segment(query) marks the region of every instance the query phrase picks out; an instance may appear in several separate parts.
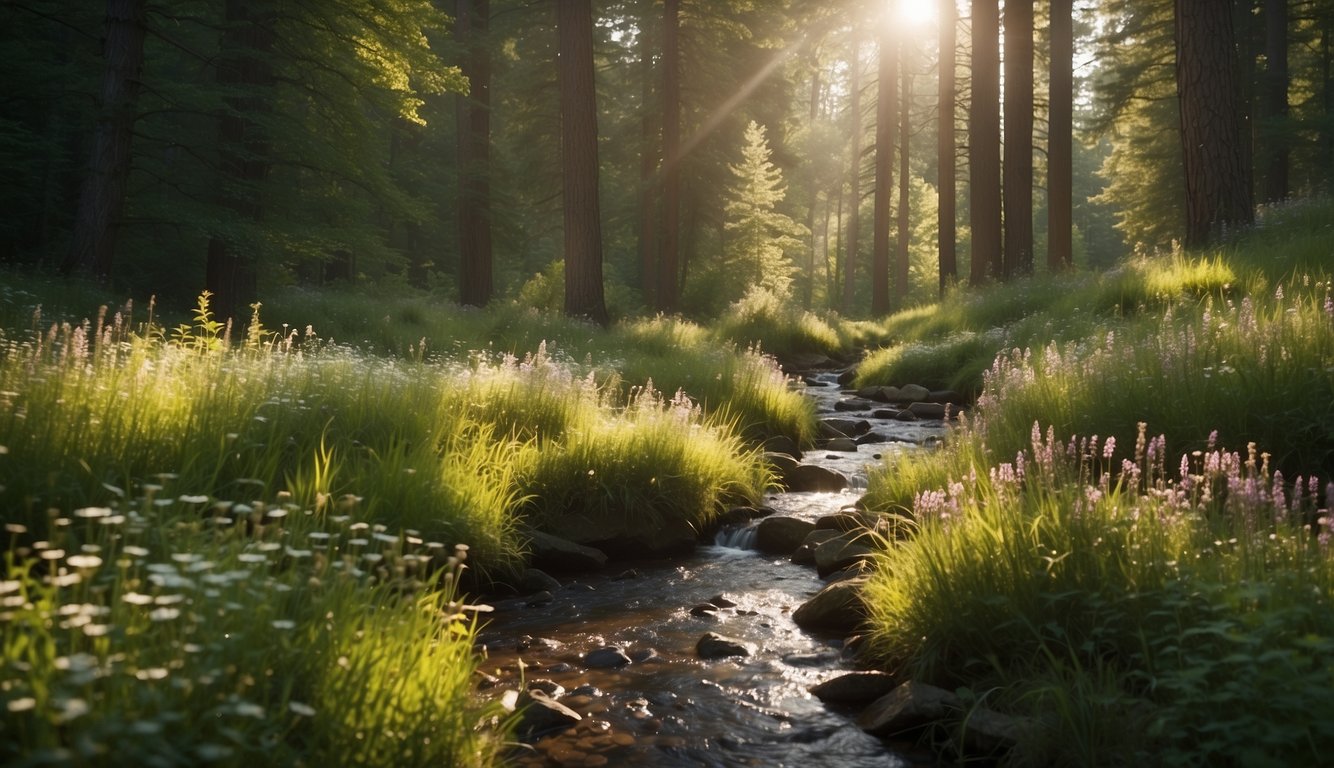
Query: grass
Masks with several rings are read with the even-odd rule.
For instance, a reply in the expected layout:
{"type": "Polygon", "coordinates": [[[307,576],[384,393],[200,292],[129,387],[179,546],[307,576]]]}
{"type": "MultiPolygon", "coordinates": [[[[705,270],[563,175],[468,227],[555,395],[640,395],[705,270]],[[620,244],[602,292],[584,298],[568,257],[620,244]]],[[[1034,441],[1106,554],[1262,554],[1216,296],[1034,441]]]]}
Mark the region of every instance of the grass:
{"type": "MultiPolygon", "coordinates": [[[[399,358],[370,355],[293,326],[265,330],[257,315],[233,333],[213,318],[204,295],[192,315],[172,329],[135,321],[127,308],[82,322],[36,320],[0,334],[0,492],[8,539],[0,595],[0,706],[0,762],[217,764],[345,762],[481,766],[495,763],[510,722],[473,691],[475,616],[459,589],[512,575],[525,561],[519,528],[590,521],[639,530],[670,523],[701,530],[729,503],[756,502],[772,479],[752,441],[767,435],[770,414],[785,432],[808,435],[813,415],[770,358],[719,343],[692,325],[658,319],[626,327],[624,339],[659,338],[657,350],[559,320],[518,322],[514,339],[554,328],[581,357],[538,341],[523,355],[493,349],[443,354],[420,342],[399,358]],[[661,359],[664,379],[689,383],[703,398],[628,382],[661,359]]],[[[464,313],[456,329],[506,320],[464,313]]]]}
{"type": "MultiPolygon", "coordinates": [[[[1138,262],[1114,274],[1076,278],[1064,294],[1037,287],[992,288],[1036,301],[977,299],[994,308],[1030,308],[997,331],[997,354],[978,379],[979,401],[941,452],[897,455],[871,478],[866,504],[913,520],[913,535],[893,544],[868,588],[874,649],[881,664],[914,678],[961,689],[973,702],[1023,715],[1036,725],[1006,761],[1015,765],[1093,764],[1254,765],[1316,764],[1334,748],[1334,730],[1320,714],[1334,704],[1334,669],[1325,662],[1334,646],[1334,578],[1330,505],[1334,493],[1334,312],[1327,232],[1331,205],[1319,201],[1270,212],[1262,227],[1237,244],[1198,256],[1176,254],[1138,262]],[[1074,316],[1092,306],[1098,321],[1074,316]]],[[[987,353],[970,347],[981,333],[969,323],[1006,313],[951,305],[890,320],[903,330],[936,322],[954,336],[940,342],[916,341],[893,348],[863,377],[892,376],[894,369],[942,370],[987,353]]]]}

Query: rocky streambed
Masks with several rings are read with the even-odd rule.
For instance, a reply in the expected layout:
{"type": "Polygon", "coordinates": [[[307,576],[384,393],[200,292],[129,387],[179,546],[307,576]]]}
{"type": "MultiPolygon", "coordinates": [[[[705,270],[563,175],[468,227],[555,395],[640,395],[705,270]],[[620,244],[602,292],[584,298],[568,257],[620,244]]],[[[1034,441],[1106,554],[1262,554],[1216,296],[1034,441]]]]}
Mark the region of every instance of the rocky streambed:
{"type": "Polygon", "coordinates": [[[485,648],[483,692],[524,710],[513,763],[526,766],[787,766],[856,768],[932,764],[934,757],[893,736],[924,717],[922,708],[949,709],[948,695],[855,669],[860,579],[876,545],[855,505],[870,467],[890,451],[919,450],[940,440],[956,399],[949,393],[887,388],[848,392],[830,371],[805,377],[805,390],[816,401],[822,422],[821,444],[798,458],[789,446],[770,455],[792,490],[768,496],[764,509],[736,514],[737,521],[686,556],[663,560],[623,560],[558,541],[540,540],[541,561],[581,572],[558,579],[533,572],[524,596],[491,601],[496,608],[480,638],[485,648]]]}

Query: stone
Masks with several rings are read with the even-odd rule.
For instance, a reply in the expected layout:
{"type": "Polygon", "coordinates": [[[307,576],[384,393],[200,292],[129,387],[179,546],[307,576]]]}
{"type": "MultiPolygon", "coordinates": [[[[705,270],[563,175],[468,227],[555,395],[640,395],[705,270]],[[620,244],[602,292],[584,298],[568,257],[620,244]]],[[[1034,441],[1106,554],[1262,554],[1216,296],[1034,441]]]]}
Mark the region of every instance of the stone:
{"type": "MultiPolygon", "coordinates": [[[[873,431],[859,437],[855,441],[857,445],[864,445],[889,442],[888,436],[878,432],[873,431]]],[[[876,456],[877,459],[881,457],[876,456]]]]}
{"type": "Polygon", "coordinates": [[[567,728],[582,720],[583,716],[539,690],[527,690],[520,693],[515,705],[521,712],[517,729],[521,738],[529,739],[542,734],[567,728]]]}
{"type": "Polygon", "coordinates": [[[766,439],[763,444],[764,449],[768,452],[785,454],[797,459],[801,458],[802,453],[796,441],[789,437],[784,435],[775,435],[766,439]]]}
{"type": "Polygon", "coordinates": [[[547,679],[534,679],[527,682],[527,689],[531,691],[535,690],[540,691],[553,699],[557,699],[564,695],[566,689],[557,682],[547,679]]]}
{"type": "Polygon", "coordinates": [[[696,651],[700,658],[712,659],[742,656],[751,656],[754,652],[754,648],[749,644],[737,639],[711,632],[706,634],[697,642],[696,651]]]}
{"type": "Polygon", "coordinates": [[[834,410],[838,412],[861,412],[870,411],[877,407],[877,402],[864,398],[858,397],[838,401],[834,405],[834,410]]]}
{"type": "Polygon", "coordinates": [[[804,629],[848,632],[859,626],[864,620],[866,612],[861,590],[868,579],[861,578],[836,582],[825,587],[813,597],[797,608],[792,615],[794,622],[804,629]]]}
{"type": "Polygon", "coordinates": [[[557,640],[539,637],[534,637],[530,635],[523,635],[517,641],[515,647],[516,652],[522,653],[530,650],[534,650],[552,653],[558,652],[564,648],[564,644],[557,640]]]}
{"type": "Polygon", "coordinates": [[[815,529],[820,530],[852,531],[865,528],[867,523],[860,515],[847,511],[841,511],[837,513],[820,516],[815,522],[815,529]]]}
{"type": "Polygon", "coordinates": [[[814,523],[796,518],[781,516],[774,516],[762,520],[758,525],[756,531],[755,546],[760,552],[771,554],[788,555],[798,547],[815,527],[814,523]]]}
{"type": "Polygon", "coordinates": [[[873,559],[878,551],[872,544],[873,540],[865,534],[850,532],[838,536],[816,546],[814,550],[814,559],[818,574],[822,577],[851,566],[856,563],[873,559]]]}
{"type": "Polygon", "coordinates": [[[885,408],[883,409],[877,409],[872,412],[872,417],[881,420],[891,420],[897,418],[900,411],[894,408],[885,408]]]}
{"type": "Polygon", "coordinates": [[[799,465],[799,460],[788,454],[772,451],[766,451],[764,455],[765,460],[778,474],[783,475],[793,470],[799,465]]]}
{"type": "Polygon", "coordinates": [[[858,371],[857,366],[852,366],[840,372],[837,377],[837,381],[840,386],[846,387],[851,385],[856,379],[858,371]]]}
{"type": "Polygon", "coordinates": [[[911,403],[924,401],[930,396],[930,391],[921,385],[913,384],[909,384],[900,388],[898,401],[911,403]]]}
{"type": "Polygon", "coordinates": [[[822,530],[815,529],[809,532],[806,537],[790,556],[791,562],[802,565],[815,565],[814,552],[819,545],[839,535],[838,531],[828,529],[822,530]]]}
{"type": "Polygon", "coordinates": [[[963,707],[961,700],[952,692],[933,686],[909,680],[899,685],[887,694],[873,701],[857,718],[857,724],[863,731],[879,737],[895,736],[900,737],[911,734],[932,723],[961,715],[963,707]]]}
{"type": "Polygon", "coordinates": [[[656,525],[647,524],[643,516],[627,515],[600,517],[567,516],[556,523],[561,528],[555,532],[573,541],[605,552],[612,560],[646,560],[678,557],[692,554],[698,543],[699,534],[687,521],[675,518],[664,519],[656,525]]]}
{"type": "Polygon", "coordinates": [[[607,646],[589,651],[583,658],[584,664],[591,668],[617,668],[632,663],[630,658],[619,646],[607,646]]]}
{"type": "Polygon", "coordinates": [[[857,452],[858,444],[854,439],[846,437],[840,437],[828,440],[824,446],[825,450],[836,452],[851,453],[857,452]]]}
{"type": "Polygon", "coordinates": [[[786,372],[792,372],[822,370],[833,368],[839,365],[825,354],[816,352],[790,352],[779,356],[780,367],[786,372]]]}
{"type": "Polygon", "coordinates": [[[708,604],[709,603],[720,608],[732,608],[737,606],[737,603],[729,598],[725,595],[720,593],[708,599],[708,604]]]}
{"type": "Polygon", "coordinates": [[[898,412],[894,420],[908,422],[918,421],[919,419],[916,415],[909,410],[905,409],[898,412]]]}
{"type": "Polygon", "coordinates": [[[924,419],[934,419],[939,420],[945,418],[947,406],[945,404],[926,402],[913,402],[908,407],[908,411],[912,413],[919,418],[924,419]]]}
{"type": "Polygon", "coordinates": [[[529,596],[525,603],[525,607],[539,607],[549,604],[554,601],[554,596],[550,591],[542,590],[529,596]]]}
{"type": "Polygon", "coordinates": [[[855,706],[864,706],[888,694],[900,684],[894,675],[878,671],[861,671],[844,674],[808,688],[811,694],[825,703],[855,706]]]}
{"type": "Polygon", "coordinates": [[[926,400],[930,402],[948,404],[959,406],[966,405],[969,400],[955,390],[944,389],[946,390],[933,390],[929,392],[926,400]]]}
{"type": "Polygon", "coordinates": [[[787,489],[794,492],[827,492],[843,490],[849,486],[848,478],[834,470],[819,466],[802,464],[783,476],[787,489]]]}
{"type": "Polygon", "coordinates": [[[694,606],[689,611],[690,615],[700,618],[716,618],[720,607],[709,603],[702,603],[694,606]]]}
{"type": "Polygon", "coordinates": [[[561,584],[556,578],[537,568],[529,568],[524,570],[517,585],[522,594],[530,594],[543,591],[553,593],[560,588],[561,584]]]}
{"type": "Polygon", "coordinates": [[[529,541],[530,560],[533,567],[551,571],[571,573],[587,572],[601,569],[607,561],[607,555],[601,551],[549,533],[532,530],[525,533],[529,541]]]}
{"type": "Polygon", "coordinates": [[[856,437],[870,430],[870,423],[864,419],[834,418],[825,418],[818,422],[818,436],[824,439],[830,439],[838,437],[856,437]]]}

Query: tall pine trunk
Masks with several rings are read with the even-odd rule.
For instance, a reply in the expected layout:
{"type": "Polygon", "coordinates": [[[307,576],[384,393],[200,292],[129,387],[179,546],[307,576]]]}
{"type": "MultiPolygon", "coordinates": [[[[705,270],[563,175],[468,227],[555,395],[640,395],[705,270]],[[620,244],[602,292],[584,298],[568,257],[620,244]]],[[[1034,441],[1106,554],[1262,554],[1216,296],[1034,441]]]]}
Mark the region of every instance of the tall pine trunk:
{"type": "Polygon", "coordinates": [[[997,274],[1001,261],[1002,238],[1001,227],[1000,107],[999,64],[999,13],[997,0],[972,0],[972,91],[969,110],[969,191],[971,242],[970,284],[979,285],[987,282],[997,274]]]}
{"type": "MultiPolygon", "coordinates": [[[[269,169],[269,142],[262,126],[263,114],[270,109],[268,89],[274,80],[269,56],[273,45],[272,18],[269,4],[235,0],[225,2],[225,26],[218,60],[217,81],[227,95],[219,120],[219,165],[222,176],[219,187],[219,203],[250,222],[259,222],[262,210],[258,185],[267,177],[269,169]]],[[[222,233],[214,233],[209,240],[206,264],[206,286],[213,295],[212,306],[219,319],[238,318],[257,292],[257,270],[253,249],[222,233]]]]}
{"type": "Polygon", "coordinates": [[[896,122],[895,93],[897,86],[897,36],[891,20],[881,21],[876,122],[873,241],[871,277],[871,311],[873,315],[887,314],[890,309],[889,279],[891,204],[893,181],[893,162],[896,140],[896,122]]]}
{"type": "Polygon", "coordinates": [[[1005,279],[1033,273],[1033,113],[1034,105],[1033,60],[1033,0],[1005,0],[1005,8],[1004,172],[1003,196],[1004,246],[1002,258],[1002,274],[1005,279]]]}
{"type": "Polygon", "coordinates": [[[1225,229],[1253,224],[1251,169],[1244,160],[1243,137],[1236,120],[1240,108],[1235,68],[1235,44],[1231,0],[1175,0],[1176,74],[1186,194],[1187,217],[1184,244],[1189,248],[1203,247],[1217,240],[1225,229]]]}
{"type": "MultiPolygon", "coordinates": [[[[655,174],[658,168],[659,129],[654,100],[655,91],[654,87],[655,69],[653,64],[655,39],[652,33],[652,22],[646,12],[639,41],[641,86],[640,147],[640,183],[637,202],[639,224],[638,247],[641,292],[645,306],[653,307],[657,305],[657,261],[660,242],[656,207],[657,199],[655,174]]],[[[650,11],[656,7],[652,4],[646,4],[650,11]]]]}
{"type": "Polygon", "coordinates": [[[956,169],[955,140],[955,91],[956,13],[955,0],[939,0],[939,40],[940,62],[938,89],[937,157],[938,165],[938,251],[939,285],[942,296],[950,283],[957,278],[956,221],[957,196],[955,183],[956,169]]]}
{"type": "Polygon", "coordinates": [[[563,187],[565,314],[585,318],[604,326],[609,322],[603,296],[602,241],[598,192],[598,166],[596,104],[594,81],[591,0],[562,0],[556,3],[559,51],[558,76],[560,96],[563,187]]]}
{"type": "Polygon", "coordinates": [[[71,247],[62,266],[64,273],[85,272],[104,280],[111,276],[117,231],[122,216],[131,161],[133,130],[137,117],[137,102],[144,55],[145,25],[145,0],[107,0],[103,46],[104,62],[92,152],[87,173],[82,182],[71,247]]]}
{"type": "Polygon", "coordinates": [[[1069,269],[1073,264],[1072,241],[1073,220],[1072,157],[1073,134],[1072,115],[1073,81],[1073,0],[1053,0],[1051,4],[1049,90],[1048,173],[1048,267],[1053,272],[1069,269]]]}
{"type": "Polygon", "coordinates": [[[911,242],[910,221],[910,154],[912,82],[910,68],[910,55],[911,45],[905,41],[899,47],[902,89],[899,100],[899,162],[898,199],[896,223],[897,237],[894,278],[894,294],[901,306],[909,291],[910,260],[909,251],[911,242]]]}
{"type": "Polygon", "coordinates": [[[680,57],[679,31],[680,27],[680,0],[665,0],[662,34],[663,55],[662,132],[663,167],[662,172],[661,211],[662,240],[658,263],[657,308],[665,312],[676,311],[679,299],[681,264],[680,244],[681,224],[680,122],[681,118],[680,57]]]}
{"type": "Polygon", "coordinates": [[[457,148],[460,189],[458,207],[459,253],[459,300],[463,305],[484,306],[490,301],[493,288],[493,257],[490,206],[490,95],[491,65],[487,33],[489,21],[489,0],[458,0],[456,8],[455,35],[463,51],[463,72],[470,81],[470,93],[456,97],[457,148]]]}
{"type": "Polygon", "coordinates": [[[859,247],[860,220],[862,146],[861,65],[860,55],[861,45],[860,27],[854,26],[852,33],[852,51],[850,59],[850,90],[851,144],[850,185],[848,219],[844,261],[842,308],[845,313],[851,312],[854,301],[856,265],[859,247]]]}
{"type": "Polygon", "coordinates": [[[1289,86],[1288,55],[1288,9],[1286,0],[1265,0],[1264,10],[1265,30],[1265,69],[1263,73],[1261,103],[1263,118],[1259,133],[1261,140],[1259,145],[1265,174],[1264,197],[1266,202],[1282,201],[1289,194],[1289,150],[1287,121],[1289,112],[1288,90],[1289,86]]]}

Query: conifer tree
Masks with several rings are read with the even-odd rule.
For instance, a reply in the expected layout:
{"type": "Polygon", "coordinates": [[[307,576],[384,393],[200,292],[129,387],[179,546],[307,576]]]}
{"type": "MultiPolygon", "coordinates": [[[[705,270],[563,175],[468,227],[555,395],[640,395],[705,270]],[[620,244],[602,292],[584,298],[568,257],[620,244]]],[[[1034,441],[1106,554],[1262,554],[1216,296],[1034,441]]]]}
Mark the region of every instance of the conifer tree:
{"type": "Polygon", "coordinates": [[[787,194],[781,171],[773,165],[764,127],[751,120],[746,129],[741,161],[730,166],[734,180],[726,206],[726,229],[730,234],[726,247],[724,273],[741,286],[755,286],[782,298],[790,298],[792,278],[797,268],[785,252],[803,247],[801,238],[807,235],[808,229],[775,208],[787,194]]]}

